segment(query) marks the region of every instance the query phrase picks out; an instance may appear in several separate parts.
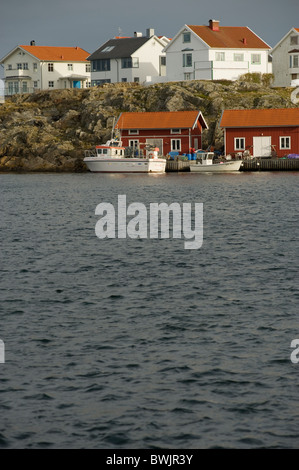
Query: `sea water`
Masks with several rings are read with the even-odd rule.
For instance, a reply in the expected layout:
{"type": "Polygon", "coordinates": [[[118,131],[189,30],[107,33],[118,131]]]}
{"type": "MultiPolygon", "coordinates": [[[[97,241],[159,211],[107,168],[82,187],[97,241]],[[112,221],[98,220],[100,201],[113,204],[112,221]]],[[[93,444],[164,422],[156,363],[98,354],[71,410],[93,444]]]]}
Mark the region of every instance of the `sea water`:
{"type": "Polygon", "coordinates": [[[291,361],[291,342],[299,337],[298,306],[298,174],[290,172],[240,173],[223,175],[195,175],[187,173],[156,175],[45,174],[1,174],[1,229],[0,336],[6,360],[0,363],[0,448],[183,449],[210,448],[299,448],[299,365],[291,361]],[[95,235],[96,207],[101,202],[117,204],[118,195],[126,195],[128,203],[203,203],[203,244],[199,250],[186,250],[182,240],[170,237],[165,239],[100,239],[95,235]]]}

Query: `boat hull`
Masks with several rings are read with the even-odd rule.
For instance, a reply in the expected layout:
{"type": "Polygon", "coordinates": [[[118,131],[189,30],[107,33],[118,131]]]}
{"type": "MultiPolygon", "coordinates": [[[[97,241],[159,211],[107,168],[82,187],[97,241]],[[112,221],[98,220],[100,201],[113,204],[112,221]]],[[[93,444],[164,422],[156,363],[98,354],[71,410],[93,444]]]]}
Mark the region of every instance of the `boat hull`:
{"type": "Polygon", "coordinates": [[[136,158],[114,159],[99,159],[90,157],[83,159],[88,168],[90,172],[103,173],[164,173],[166,165],[166,159],[140,159],[136,158]]]}
{"type": "Polygon", "coordinates": [[[239,171],[242,163],[242,161],[228,161],[230,162],[216,163],[207,165],[199,163],[195,163],[190,165],[190,171],[193,172],[203,173],[204,172],[228,172],[239,171]]]}

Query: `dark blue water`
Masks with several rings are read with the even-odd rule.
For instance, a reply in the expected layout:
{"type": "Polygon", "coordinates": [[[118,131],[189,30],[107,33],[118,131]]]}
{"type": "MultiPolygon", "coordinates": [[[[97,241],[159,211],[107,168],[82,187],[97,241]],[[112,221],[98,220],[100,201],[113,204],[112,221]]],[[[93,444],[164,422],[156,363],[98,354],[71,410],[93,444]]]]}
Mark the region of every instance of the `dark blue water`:
{"type": "Polygon", "coordinates": [[[107,176],[91,174],[0,174],[1,194],[1,231],[0,338],[5,342],[5,364],[0,364],[0,447],[15,448],[186,449],[223,447],[232,448],[299,448],[299,365],[291,362],[291,341],[299,337],[298,306],[298,173],[268,173],[201,175],[184,174],[107,176]],[[147,205],[152,202],[202,202],[204,206],[204,242],[200,250],[186,250],[182,239],[98,239],[95,235],[95,207],[101,202],[117,203],[118,194],[126,194],[128,202],[141,202],[147,205]]]}

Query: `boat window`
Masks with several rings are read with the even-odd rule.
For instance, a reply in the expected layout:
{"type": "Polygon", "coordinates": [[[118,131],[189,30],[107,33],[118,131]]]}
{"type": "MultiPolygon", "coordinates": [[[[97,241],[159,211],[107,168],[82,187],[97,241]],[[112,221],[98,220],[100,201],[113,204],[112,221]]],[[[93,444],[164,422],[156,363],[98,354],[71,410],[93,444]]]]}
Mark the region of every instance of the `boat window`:
{"type": "Polygon", "coordinates": [[[123,155],[123,151],[121,149],[120,151],[120,155],[123,155]]]}
{"type": "Polygon", "coordinates": [[[103,149],[103,154],[107,154],[107,149],[103,149]]]}
{"type": "Polygon", "coordinates": [[[102,153],[102,149],[98,149],[98,154],[101,154],[102,153]]]}

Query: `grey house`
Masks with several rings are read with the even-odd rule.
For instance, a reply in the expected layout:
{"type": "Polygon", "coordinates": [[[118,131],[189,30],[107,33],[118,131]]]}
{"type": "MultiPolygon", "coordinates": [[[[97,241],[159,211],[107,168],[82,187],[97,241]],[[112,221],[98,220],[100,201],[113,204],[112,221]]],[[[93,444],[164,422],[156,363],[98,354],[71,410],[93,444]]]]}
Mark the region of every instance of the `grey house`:
{"type": "Polygon", "coordinates": [[[166,69],[165,54],[163,50],[170,40],[165,37],[157,37],[154,33],[154,29],[148,29],[146,37],[139,33],[135,32],[133,37],[116,37],[107,41],[87,58],[91,63],[91,86],[100,85],[104,83],[127,82],[134,82],[159,81],[159,79],[166,76],[166,69]]]}

